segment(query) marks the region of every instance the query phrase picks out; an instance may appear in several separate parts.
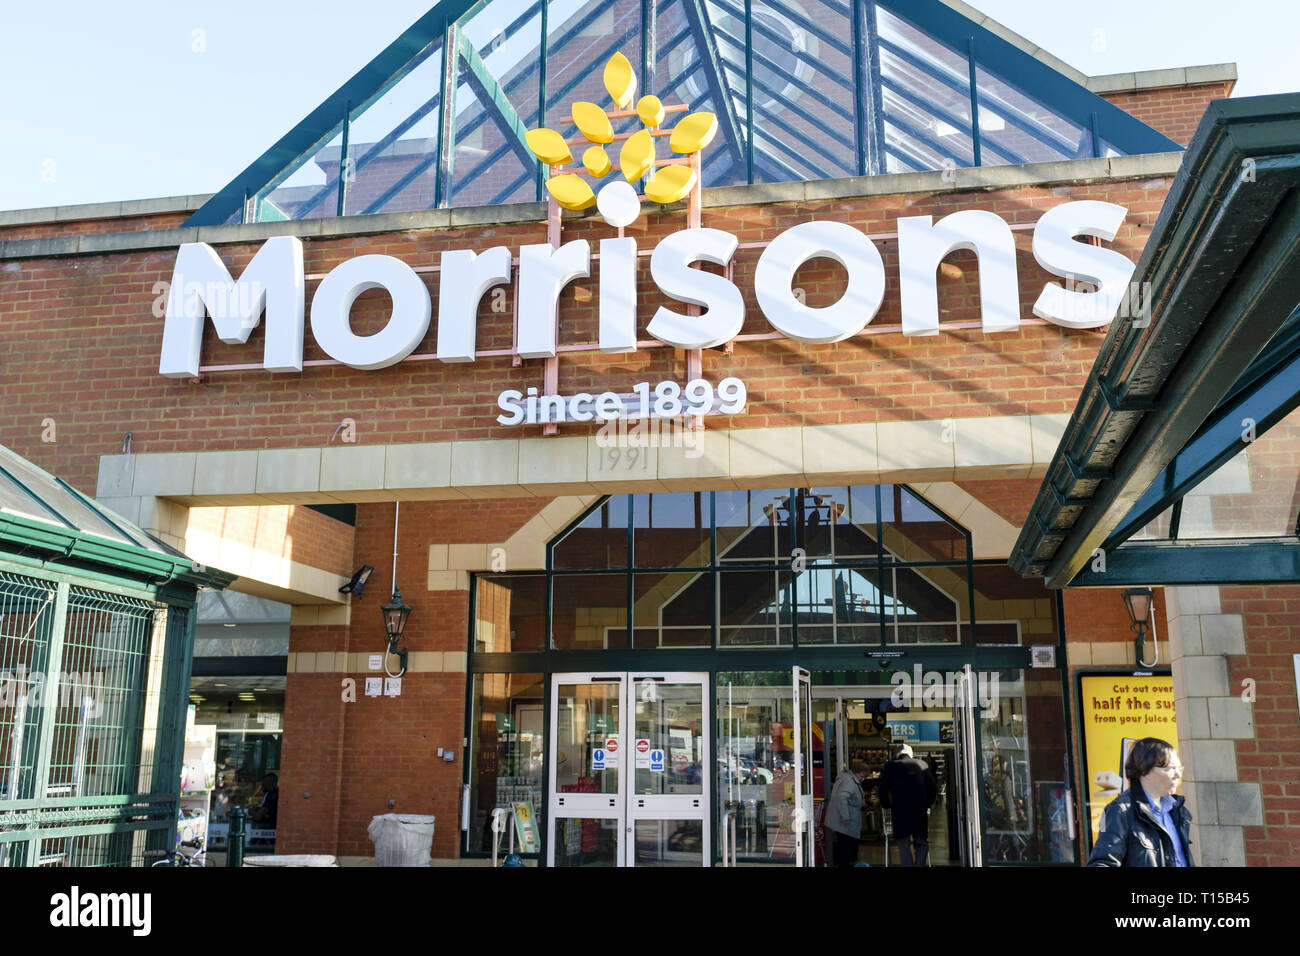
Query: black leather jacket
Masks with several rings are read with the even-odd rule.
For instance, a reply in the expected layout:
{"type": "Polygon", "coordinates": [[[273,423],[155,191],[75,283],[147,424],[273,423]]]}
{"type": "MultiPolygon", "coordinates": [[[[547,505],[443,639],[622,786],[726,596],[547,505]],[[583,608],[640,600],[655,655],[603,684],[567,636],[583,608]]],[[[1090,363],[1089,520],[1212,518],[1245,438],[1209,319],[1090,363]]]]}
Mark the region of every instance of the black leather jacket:
{"type": "MultiPolygon", "coordinates": [[[[1176,858],[1172,839],[1161,825],[1140,786],[1136,783],[1107,805],[1103,813],[1102,828],[1088,860],[1087,866],[1116,867],[1176,867],[1176,858]]],[[[1184,855],[1189,866],[1193,865],[1189,836],[1191,815],[1184,805],[1184,797],[1175,795],[1170,815],[1175,822],[1182,840],[1184,855]]]]}

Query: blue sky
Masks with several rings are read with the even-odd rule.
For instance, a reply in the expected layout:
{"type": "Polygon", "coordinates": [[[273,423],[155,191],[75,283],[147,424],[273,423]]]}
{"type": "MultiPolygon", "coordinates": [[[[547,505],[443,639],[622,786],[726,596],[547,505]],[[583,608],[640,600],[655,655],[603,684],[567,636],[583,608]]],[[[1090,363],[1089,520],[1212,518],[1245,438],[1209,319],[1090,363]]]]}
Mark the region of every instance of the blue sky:
{"type": "MultiPolygon", "coordinates": [[[[212,192],[223,186],[427,9],[431,0],[318,0],[314,2],[139,0],[117,5],[97,0],[51,0],[41,3],[11,1],[4,10],[0,41],[0,146],[0,210],[212,192]]],[[[1228,4],[1215,0],[1091,0],[1088,4],[1017,0],[975,0],[976,7],[1088,75],[1235,61],[1241,77],[1234,96],[1293,91],[1300,87],[1293,44],[1300,33],[1300,5],[1290,0],[1228,4]]]]}

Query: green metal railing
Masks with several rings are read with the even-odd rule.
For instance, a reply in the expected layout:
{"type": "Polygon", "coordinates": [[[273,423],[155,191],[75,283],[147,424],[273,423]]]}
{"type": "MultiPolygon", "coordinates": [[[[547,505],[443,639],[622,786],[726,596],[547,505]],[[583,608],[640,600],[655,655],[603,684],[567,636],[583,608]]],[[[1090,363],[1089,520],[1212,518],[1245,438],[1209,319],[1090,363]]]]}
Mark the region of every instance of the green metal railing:
{"type": "Polygon", "coordinates": [[[150,588],[94,588],[60,577],[52,580],[0,569],[0,866],[140,866],[146,850],[170,849],[175,839],[180,750],[183,733],[193,609],[159,602],[150,588]]]}

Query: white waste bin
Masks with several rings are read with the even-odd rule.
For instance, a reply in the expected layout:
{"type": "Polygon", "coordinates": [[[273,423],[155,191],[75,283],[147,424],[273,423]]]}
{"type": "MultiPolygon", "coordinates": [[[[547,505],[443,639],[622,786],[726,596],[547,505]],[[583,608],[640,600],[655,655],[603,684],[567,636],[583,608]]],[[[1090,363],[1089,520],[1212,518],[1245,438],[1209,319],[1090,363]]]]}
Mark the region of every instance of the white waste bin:
{"type": "Polygon", "coordinates": [[[243,867],[338,867],[336,857],[331,855],[252,855],[244,857],[243,867]]]}
{"type": "Polygon", "coordinates": [[[381,867],[427,867],[431,865],[431,849],[435,819],[434,815],[394,814],[390,813],[373,817],[367,832],[375,848],[375,865],[381,867]]]}

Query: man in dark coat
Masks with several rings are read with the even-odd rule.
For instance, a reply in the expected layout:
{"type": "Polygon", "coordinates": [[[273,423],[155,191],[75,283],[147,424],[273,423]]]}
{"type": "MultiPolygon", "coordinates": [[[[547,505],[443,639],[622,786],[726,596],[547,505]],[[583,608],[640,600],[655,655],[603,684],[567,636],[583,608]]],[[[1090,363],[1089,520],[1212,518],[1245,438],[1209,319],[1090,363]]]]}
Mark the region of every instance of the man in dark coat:
{"type": "Polygon", "coordinates": [[[1145,738],[1135,743],[1125,763],[1125,774],[1129,781],[1129,788],[1109,803],[1104,810],[1101,831],[1086,865],[1104,867],[1189,867],[1194,865],[1190,850],[1190,812],[1184,807],[1184,798],[1174,793],[1182,776],[1182,765],[1174,748],[1160,738],[1145,738]]]}
{"type": "Polygon", "coordinates": [[[893,830],[899,849],[900,861],[903,866],[925,866],[928,850],[928,809],[934,804],[937,794],[937,785],[933,772],[927,764],[915,758],[911,746],[904,744],[894,759],[886,763],[881,773],[879,792],[882,806],[892,811],[893,830]]]}

